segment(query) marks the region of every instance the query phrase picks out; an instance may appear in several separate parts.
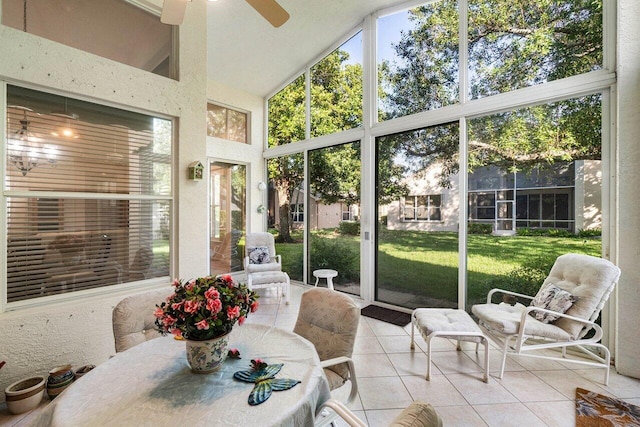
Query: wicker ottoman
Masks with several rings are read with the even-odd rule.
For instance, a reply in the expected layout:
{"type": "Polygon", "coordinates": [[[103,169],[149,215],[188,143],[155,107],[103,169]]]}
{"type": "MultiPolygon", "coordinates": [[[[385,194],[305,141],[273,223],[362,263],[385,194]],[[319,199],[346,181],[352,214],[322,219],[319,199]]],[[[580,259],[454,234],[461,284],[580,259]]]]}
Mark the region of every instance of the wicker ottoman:
{"type": "Polygon", "coordinates": [[[430,381],[431,365],[431,340],[436,337],[448,338],[457,340],[457,349],[460,350],[460,341],[470,341],[476,343],[476,353],[478,350],[478,344],[481,343],[485,346],[484,361],[484,382],[488,382],[489,378],[489,348],[488,341],[478,326],[468,314],[464,310],[454,309],[418,308],[413,311],[412,316],[411,349],[415,348],[414,339],[414,331],[417,327],[427,344],[427,355],[428,359],[426,379],[430,381]]]}

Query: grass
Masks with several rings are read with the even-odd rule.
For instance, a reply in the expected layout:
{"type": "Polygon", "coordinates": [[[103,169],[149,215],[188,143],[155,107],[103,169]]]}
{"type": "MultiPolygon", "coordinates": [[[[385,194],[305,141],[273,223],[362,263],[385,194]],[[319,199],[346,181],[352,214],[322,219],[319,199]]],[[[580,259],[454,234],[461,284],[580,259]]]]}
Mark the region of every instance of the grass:
{"type": "MultiPolygon", "coordinates": [[[[453,302],[457,302],[458,272],[458,234],[449,232],[419,232],[380,229],[379,240],[377,282],[379,288],[453,302]]],[[[557,256],[570,252],[600,256],[602,243],[597,239],[566,237],[469,235],[467,247],[467,277],[469,300],[475,302],[483,298],[490,287],[513,282],[513,274],[521,270],[532,269],[548,271],[557,256]]],[[[282,255],[284,269],[296,280],[302,280],[302,235],[293,235],[299,243],[276,245],[278,253],[282,255]]],[[[312,233],[312,239],[339,239],[344,249],[359,253],[360,238],[356,236],[340,236],[331,229],[312,233]]],[[[353,269],[359,274],[359,255],[353,269]]]]}

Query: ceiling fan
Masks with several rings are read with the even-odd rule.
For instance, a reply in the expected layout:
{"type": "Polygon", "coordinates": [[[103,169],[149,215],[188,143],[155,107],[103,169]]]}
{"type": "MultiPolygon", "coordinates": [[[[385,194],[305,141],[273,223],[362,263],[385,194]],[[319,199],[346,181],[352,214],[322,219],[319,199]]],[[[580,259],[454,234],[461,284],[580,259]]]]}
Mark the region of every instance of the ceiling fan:
{"type": "MultiPolygon", "coordinates": [[[[244,0],[250,5],[261,15],[276,28],[279,27],[287,21],[290,16],[287,11],[278,4],[276,0],[244,0]]],[[[187,5],[190,0],[164,0],[161,17],[161,22],[172,25],[178,25],[182,24],[187,5]]]]}

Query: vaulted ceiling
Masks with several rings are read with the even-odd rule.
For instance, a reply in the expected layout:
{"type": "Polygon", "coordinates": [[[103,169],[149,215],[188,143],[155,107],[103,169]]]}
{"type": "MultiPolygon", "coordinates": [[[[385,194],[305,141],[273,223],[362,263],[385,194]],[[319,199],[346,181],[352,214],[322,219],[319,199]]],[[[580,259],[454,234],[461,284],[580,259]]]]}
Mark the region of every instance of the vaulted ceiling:
{"type": "Polygon", "coordinates": [[[210,79],[261,96],[267,96],[356,26],[363,21],[364,17],[375,11],[403,2],[403,0],[279,0],[280,4],[288,11],[291,17],[285,24],[278,28],[274,28],[243,0],[221,0],[207,4],[208,34],[208,74],[210,79]]]}

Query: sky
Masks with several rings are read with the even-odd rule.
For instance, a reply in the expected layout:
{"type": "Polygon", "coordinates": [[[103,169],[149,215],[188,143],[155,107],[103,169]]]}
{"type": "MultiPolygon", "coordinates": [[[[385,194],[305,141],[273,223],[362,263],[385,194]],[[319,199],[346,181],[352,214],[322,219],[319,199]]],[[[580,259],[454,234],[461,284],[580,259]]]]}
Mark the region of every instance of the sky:
{"type": "MultiPolygon", "coordinates": [[[[394,14],[382,17],[378,19],[378,42],[378,56],[377,61],[379,64],[383,60],[393,60],[395,57],[395,51],[393,45],[400,41],[401,31],[405,31],[412,28],[408,18],[408,11],[403,11],[394,14]]],[[[350,53],[349,64],[358,63],[362,64],[362,33],[359,32],[339,48],[350,53]]]]}

